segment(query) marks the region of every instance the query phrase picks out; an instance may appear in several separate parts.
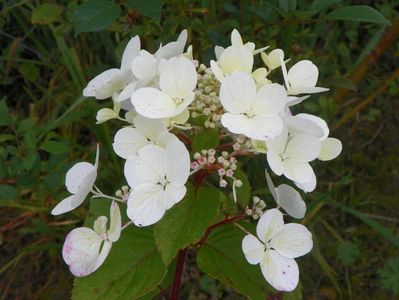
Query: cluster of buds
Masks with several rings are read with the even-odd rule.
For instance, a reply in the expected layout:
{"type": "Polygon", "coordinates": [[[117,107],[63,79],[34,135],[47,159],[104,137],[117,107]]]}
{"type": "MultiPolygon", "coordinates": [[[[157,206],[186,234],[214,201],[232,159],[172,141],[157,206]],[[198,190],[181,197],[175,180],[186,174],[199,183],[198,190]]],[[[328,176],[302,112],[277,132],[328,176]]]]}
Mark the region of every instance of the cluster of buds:
{"type": "Polygon", "coordinates": [[[193,110],[191,113],[191,117],[196,118],[201,116],[205,116],[204,126],[207,128],[215,128],[220,121],[223,111],[218,94],[220,89],[220,83],[215,77],[212,72],[210,68],[206,68],[203,64],[198,67],[198,80],[197,89],[195,93],[195,99],[193,103],[193,110]]]}
{"type": "Polygon", "coordinates": [[[252,208],[247,207],[245,210],[245,211],[247,215],[252,217],[255,220],[259,219],[263,214],[266,207],[265,201],[261,199],[257,196],[254,196],[252,202],[252,208]]]}
{"type": "Polygon", "coordinates": [[[127,202],[129,197],[130,191],[129,187],[125,185],[120,188],[122,189],[120,189],[115,192],[115,196],[122,199],[122,201],[127,202]]]}
{"type": "MultiPolygon", "coordinates": [[[[224,179],[225,177],[232,178],[233,180],[233,188],[236,187],[241,187],[242,185],[242,181],[235,178],[234,176],[234,172],[237,168],[237,161],[235,157],[229,157],[229,153],[227,151],[223,151],[221,156],[218,157],[217,160],[221,167],[217,170],[220,178],[219,185],[219,186],[223,188],[227,186],[228,182],[224,179]]],[[[236,148],[239,149],[239,147],[236,148]]],[[[234,150],[237,151],[239,150],[234,150]]]]}

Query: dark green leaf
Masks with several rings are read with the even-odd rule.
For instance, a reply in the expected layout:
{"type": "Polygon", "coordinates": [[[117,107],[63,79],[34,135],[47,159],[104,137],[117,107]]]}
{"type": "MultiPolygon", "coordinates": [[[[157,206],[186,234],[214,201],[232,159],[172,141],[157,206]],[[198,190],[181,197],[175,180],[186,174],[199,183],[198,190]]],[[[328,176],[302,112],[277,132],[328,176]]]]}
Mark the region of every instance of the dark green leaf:
{"type": "Polygon", "coordinates": [[[160,0],[127,0],[128,4],[133,8],[143,15],[153,18],[157,20],[160,20],[161,16],[162,4],[160,0]]]}
{"type": "Polygon", "coordinates": [[[395,295],[399,295],[399,258],[397,257],[393,257],[388,260],[383,269],[379,269],[378,272],[380,276],[382,286],[384,289],[392,291],[395,295]]]}
{"type": "Polygon", "coordinates": [[[358,257],[360,253],[359,250],[358,245],[352,242],[345,242],[338,245],[337,252],[338,258],[342,261],[344,265],[349,265],[354,263],[356,258],[358,257]]]}
{"type": "Polygon", "coordinates": [[[40,147],[40,149],[50,153],[55,154],[63,153],[67,151],[67,148],[63,143],[55,141],[45,141],[40,147]]]}
{"type": "Polygon", "coordinates": [[[267,299],[267,295],[274,290],[269,286],[261,273],[259,265],[252,265],[247,262],[241,249],[241,244],[245,233],[233,225],[228,225],[224,225],[214,230],[209,236],[206,242],[201,247],[197,255],[197,264],[200,269],[219,281],[228,286],[233,288],[238,292],[252,299],[267,299]]]}
{"type": "Polygon", "coordinates": [[[330,20],[342,20],[346,21],[365,22],[385,24],[391,23],[379,12],[375,9],[369,6],[363,5],[354,5],[352,6],[347,6],[341,7],[333,11],[325,16],[324,18],[330,20]]]}
{"type": "Polygon", "coordinates": [[[63,9],[61,6],[54,4],[44,4],[37,7],[33,9],[31,20],[32,24],[49,24],[57,20],[62,13],[63,9]]]}
{"type": "Polygon", "coordinates": [[[4,99],[0,101],[0,126],[7,126],[13,123],[13,119],[12,118],[9,114],[7,104],[5,100],[4,99]]]}
{"type": "Polygon", "coordinates": [[[0,199],[12,200],[17,198],[18,193],[17,189],[13,186],[12,185],[0,184],[0,199]]]}
{"type": "Polygon", "coordinates": [[[76,8],[74,17],[75,27],[75,33],[78,34],[82,32],[91,32],[100,31],[106,29],[110,25],[120,16],[121,10],[119,6],[112,1],[108,0],[89,0],[76,8]]]}
{"type": "Polygon", "coordinates": [[[192,143],[192,147],[194,151],[199,152],[204,149],[215,149],[219,143],[219,138],[217,130],[211,129],[209,129],[196,135],[193,139],[192,143]]]}
{"type": "Polygon", "coordinates": [[[183,201],[168,211],[161,221],[155,225],[155,237],[157,246],[165,263],[168,265],[172,260],[180,249],[184,248],[190,244],[198,241],[202,236],[207,228],[213,221],[217,213],[223,194],[216,188],[200,187],[195,194],[194,187],[189,187],[187,194],[183,201]]]}

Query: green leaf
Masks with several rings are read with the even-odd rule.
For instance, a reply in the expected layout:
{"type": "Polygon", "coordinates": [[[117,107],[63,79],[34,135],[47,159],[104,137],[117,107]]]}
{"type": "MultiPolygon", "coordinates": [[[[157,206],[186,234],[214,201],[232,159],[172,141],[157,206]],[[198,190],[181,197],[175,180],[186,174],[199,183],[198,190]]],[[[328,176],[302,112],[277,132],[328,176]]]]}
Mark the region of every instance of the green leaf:
{"type": "Polygon", "coordinates": [[[393,257],[388,260],[383,269],[379,269],[378,272],[380,276],[381,280],[381,284],[384,289],[392,291],[395,295],[399,295],[399,258],[397,257],[393,257]]]}
{"type": "Polygon", "coordinates": [[[0,101],[0,126],[7,126],[13,123],[14,120],[13,119],[9,114],[7,104],[5,100],[4,99],[0,101]]]}
{"type": "MultiPolygon", "coordinates": [[[[119,299],[137,299],[145,295],[150,292],[160,284],[166,275],[167,270],[160,254],[157,250],[152,230],[148,228],[141,228],[130,226],[122,232],[120,240],[113,244],[112,248],[109,255],[103,265],[95,272],[86,277],[79,278],[75,278],[72,294],[72,299],[98,300],[119,299]]],[[[110,203],[105,200],[93,199],[90,205],[90,213],[85,223],[86,226],[92,225],[94,218],[100,215],[104,215],[108,216],[110,203]]]]}
{"type": "Polygon", "coordinates": [[[130,6],[135,9],[141,14],[157,20],[160,20],[161,16],[162,4],[160,0],[129,0],[127,1],[129,5],[130,6]]]}
{"type": "Polygon", "coordinates": [[[359,250],[358,245],[352,242],[347,241],[338,245],[337,251],[337,255],[339,259],[343,262],[344,265],[350,265],[354,263],[356,258],[358,257],[360,253],[359,250]]]}
{"type": "Polygon", "coordinates": [[[239,168],[237,168],[234,172],[234,177],[237,179],[241,180],[243,185],[240,187],[236,187],[237,198],[237,202],[240,207],[245,209],[248,205],[250,198],[251,192],[251,188],[250,183],[245,173],[239,168]]]}
{"type": "Polygon", "coordinates": [[[325,9],[326,9],[331,6],[342,1],[343,0],[314,0],[311,6],[311,8],[310,10],[315,13],[319,12],[325,9]]]}
{"type": "Polygon", "coordinates": [[[180,249],[184,248],[190,244],[197,242],[202,236],[207,228],[212,222],[217,214],[218,208],[222,199],[223,195],[218,189],[205,187],[201,187],[195,192],[193,187],[189,187],[187,194],[182,202],[181,202],[167,212],[160,222],[155,225],[155,239],[158,248],[166,265],[169,265],[172,260],[180,249]]]}
{"type": "Polygon", "coordinates": [[[324,18],[330,20],[342,20],[346,21],[365,22],[374,23],[387,24],[391,23],[379,12],[373,8],[369,6],[363,5],[354,5],[352,6],[347,6],[341,7],[333,11],[325,16],[324,18]]]}
{"type": "Polygon", "coordinates": [[[0,199],[11,200],[17,199],[18,193],[17,189],[13,186],[12,185],[0,184],[0,199]]]}
{"type": "Polygon", "coordinates": [[[49,24],[57,20],[62,13],[64,9],[60,6],[55,4],[44,4],[37,7],[33,9],[31,20],[32,24],[49,24]]]}
{"type": "Polygon", "coordinates": [[[218,146],[219,142],[219,138],[217,130],[213,129],[208,129],[198,134],[193,138],[192,145],[193,151],[198,152],[199,152],[204,149],[214,149],[218,146]]]}
{"type": "Polygon", "coordinates": [[[227,286],[234,288],[238,292],[252,299],[267,299],[268,293],[273,293],[273,289],[269,286],[261,273],[259,265],[252,265],[247,262],[241,249],[241,244],[245,233],[233,225],[229,224],[215,229],[209,236],[207,240],[201,247],[197,255],[197,264],[200,269],[227,286]]]}
{"type": "Polygon", "coordinates": [[[119,6],[112,1],[106,0],[89,0],[76,8],[74,17],[75,33],[76,35],[82,32],[93,32],[100,31],[106,29],[110,25],[120,16],[121,10],[119,6]]]}
{"type": "Polygon", "coordinates": [[[39,157],[36,152],[31,152],[24,158],[23,163],[24,167],[27,171],[31,170],[37,159],[39,159],[39,157]]]}
{"type": "Polygon", "coordinates": [[[39,148],[49,153],[56,154],[58,154],[66,152],[67,148],[63,143],[55,141],[45,141],[39,148]]]}

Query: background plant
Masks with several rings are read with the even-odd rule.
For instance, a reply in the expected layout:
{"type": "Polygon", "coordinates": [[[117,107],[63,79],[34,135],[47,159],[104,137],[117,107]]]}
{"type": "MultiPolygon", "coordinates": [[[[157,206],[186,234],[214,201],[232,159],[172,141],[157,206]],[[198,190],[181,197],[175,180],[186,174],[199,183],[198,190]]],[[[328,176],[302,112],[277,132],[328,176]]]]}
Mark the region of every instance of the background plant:
{"type": "MultiPolygon", "coordinates": [[[[289,57],[292,53],[299,59],[312,58],[322,71],[320,81],[333,90],[303,104],[303,110],[320,115],[334,128],[334,135],[343,139],[344,149],[341,158],[316,171],[321,179],[316,193],[306,196],[309,214],[304,221],[316,235],[315,248],[310,256],[303,259],[301,263],[304,298],[371,298],[393,298],[396,261],[388,258],[398,256],[398,206],[396,186],[398,170],[397,103],[394,99],[398,91],[398,20],[394,1],[243,1],[220,2],[210,1],[88,1],[83,3],[75,1],[5,1],[2,7],[0,26],[2,96],[0,106],[1,146],[0,189],[2,213],[1,230],[2,253],[0,273],[2,298],[69,298],[72,280],[59,256],[65,233],[82,223],[88,207],[84,207],[67,216],[53,219],[48,212],[64,195],[64,173],[75,161],[92,159],[87,148],[99,140],[102,145],[102,155],[109,158],[99,180],[111,193],[114,185],[105,179],[112,176],[123,185],[122,166],[112,153],[111,136],[115,129],[112,124],[93,125],[96,110],[108,104],[83,99],[81,92],[88,79],[118,62],[123,48],[113,51],[115,42],[123,45],[135,34],[143,36],[146,49],[155,50],[161,41],[174,40],[181,28],[188,28],[198,58],[205,62],[212,58],[214,44],[227,45],[229,32],[235,27],[248,39],[261,45],[282,46],[289,57]],[[375,8],[366,7],[346,8],[350,5],[371,5],[375,8]]],[[[182,297],[237,298],[233,291],[235,287],[220,278],[215,279],[194,267],[195,250],[189,254],[183,278],[182,297]]],[[[248,166],[246,171],[260,180],[251,184],[252,192],[264,198],[269,197],[263,177],[263,164],[259,161],[248,166]]]]}

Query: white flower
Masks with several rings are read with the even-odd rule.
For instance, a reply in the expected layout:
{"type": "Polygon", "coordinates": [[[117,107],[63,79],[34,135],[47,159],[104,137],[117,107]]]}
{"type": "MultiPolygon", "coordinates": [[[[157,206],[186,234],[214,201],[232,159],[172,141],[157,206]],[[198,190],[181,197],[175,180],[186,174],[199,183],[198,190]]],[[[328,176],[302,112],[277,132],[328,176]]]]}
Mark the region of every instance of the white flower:
{"type": "Polygon", "coordinates": [[[86,276],[95,271],[103,264],[111,249],[112,243],[117,241],[119,239],[121,231],[121,216],[119,208],[116,202],[112,202],[110,210],[110,227],[107,231],[106,227],[108,219],[104,216],[98,217],[94,223],[94,230],[86,227],[80,227],[73,230],[68,234],[65,240],[62,251],[62,255],[72,274],[78,277],[86,276]]]}
{"type": "Polygon", "coordinates": [[[139,115],[134,118],[133,122],[135,128],[127,127],[118,130],[114,138],[113,149],[117,155],[125,159],[137,153],[137,151],[147,145],[152,144],[165,148],[168,143],[177,139],[177,137],[169,132],[163,123],[159,120],[149,119],[139,115]]]}
{"type": "Polygon", "coordinates": [[[193,91],[197,82],[197,74],[193,62],[184,57],[173,57],[167,61],[162,69],[159,82],[160,90],[152,87],[147,87],[141,88],[134,92],[131,99],[133,105],[138,113],[146,117],[156,119],[173,117],[183,112],[194,99],[194,93],[193,91]]]}
{"type": "Polygon", "coordinates": [[[292,137],[288,135],[288,130],[285,126],[281,134],[281,135],[272,140],[266,142],[268,150],[267,155],[267,160],[270,167],[275,174],[279,176],[284,175],[289,179],[301,183],[305,183],[310,181],[314,175],[314,172],[309,163],[310,162],[317,158],[320,152],[321,144],[319,138],[309,134],[299,134],[292,137]]]}
{"type": "Polygon", "coordinates": [[[179,35],[177,41],[171,42],[167,44],[162,46],[162,44],[155,54],[156,57],[159,58],[167,59],[178,56],[182,55],[187,41],[187,31],[185,28],[179,35]]]}
{"type": "Polygon", "coordinates": [[[97,145],[96,157],[94,165],[87,162],[82,162],[76,163],[73,167],[69,169],[66,175],[65,185],[67,189],[72,195],[64,199],[50,212],[54,215],[58,215],[72,210],[76,208],[82,204],[89,193],[92,189],[97,176],[97,172],[99,157],[99,146],[97,145]]]}
{"type": "Polygon", "coordinates": [[[116,119],[120,116],[119,115],[121,107],[121,103],[120,103],[117,101],[116,100],[118,96],[117,92],[116,94],[115,92],[112,97],[113,101],[113,109],[107,108],[103,108],[98,111],[96,116],[96,120],[97,120],[96,124],[100,124],[112,119],[116,119]]]}
{"type": "Polygon", "coordinates": [[[139,53],[141,45],[140,44],[140,40],[137,35],[130,40],[125,49],[122,56],[121,66],[120,69],[116,68],[109,69],[98,75],[90,81],[86,87],[83,91],[83,95],[86,97],[94,97],[100,100],[108,98],[112,96],[116,92],[120,91],[126,87],[133,79],[133,75],[131,71],[131,64],[133,60],[139,53]]]}
{"type": "Polygon", "coordinates": [[[280,60],[284,79],[287,90],[288,95],[308,94],[324,92],[329,90],[328,88],[316,87],[317,80],[319,74],[317,66],[308,60],[304,60],[300,61],[290,68],[287,74],[285,63],[282,56],[280,56],[280,60]]]}
{"type": "Polygon", "coordinates": [[[284,224],[282,213],[276,209],[272,209],[265,212],[260,219],[256,227],[257,237],[250,235],[245,236],[242,242],[242,248],[246,258],[250,264],[259,264],[263,275],[269,284],[279,291],[293,291],[297,286],[299,279],[299,271],[298,266],[294,258],[302,256],[308,253],[313,247],[312,235],[303,225],[294,223],[284,224]]]}
{"type": "Polygon", "coordinates": [[[155,223],[161,219],[166,211],[175,204],[181,201],[186,193],[186,189],[185,184],[188,178],[190,169],[190,160],[188,151],[182,142],[176,140],[169,143],[165,149],[154,145],[148,145],[140,149],[137,154],[129,157],[125,164],[124,172],[127,181],[132,190],[129,196],[127,211],[128,217],[138,226],[147,226],[155,223]]]}
{"type": "Polygon", "coordinates": [[[284,109],[286,96],[285,90],[281,85],[275,84],[265,84],[258,92],[255,83],[250,75],[242,72],[236,72],[225,78],[222,82],[220,92],[220,100],[224,108],[227,112],[222,115],[221,124],[233,133],[239,134],[243,134],[253,139],[261,140],[265,140],[276,137],[281,133],[283,126],[283,122],[279,114],[284,109]]]}
{"type": "Polygon", "coordinates": [[[267,171],[265,173],[269,190],[271,193],[277,205],[285,210],[290,216],[294,218],[299,219],[303,218],[306,212],[306,205],[298,191],[286,184],[281,184],[276,188],[273,183],[270,176],[267,171]]]}

